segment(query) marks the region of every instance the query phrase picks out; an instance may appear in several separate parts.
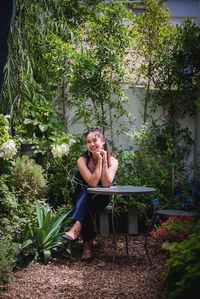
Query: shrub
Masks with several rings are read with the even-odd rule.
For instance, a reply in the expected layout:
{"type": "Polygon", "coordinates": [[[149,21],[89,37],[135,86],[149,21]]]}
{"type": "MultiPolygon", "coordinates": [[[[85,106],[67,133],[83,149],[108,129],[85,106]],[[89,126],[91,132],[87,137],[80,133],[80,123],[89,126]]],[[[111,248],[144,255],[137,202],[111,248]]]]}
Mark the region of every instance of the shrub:
{"type": "Polygon", "coordinates": [[[83,147],[83,140],[84,140],[83,136],[76,136],[76,143],[72,144],[71,149],[68,156],[65,156],[61,158],[51,159],[50,160],[48,171],[48,203],[56,209],[64,204],[66,208],[72,208],[72,194],[74,190],[74,185],[72,181],[73,174],[75,174],[77,170],[77,160],[84,150],[83,147]]]}
{"type": "Polygon", "coordinates": [[[18,202],[18,198],[14,191],[11,187],[10,180],[10,176],[6,175],[1,175],[0,178],[0,234],[8,235],[14,239],[12,240],[18,241],[20,240],[20,236],[22,231],[24,228],[24,210],[22,211],[18,202]]]}
{"type": "Polygon", "coordinates": [[[18,251],[18,246],[17,244],[12,242],[11,237],[7,235],[8,236],[3,235],[2,237],[0,234],[0,284],[5,283],[7,283],[10,279],[11,275],[10,275],[16,263],[16,259],[19,249],[18,251]]]}
{"type": "MultiPolygon", "coordinates": [[[[191,142],[189,132],[178,130],[179,140],[185,140],[185,146],[178,147],[178,153],[176,159],[173,154],[174,150],[174,144],[172,136],[172,129],[170,123],[166,122],[160,123],[157,126],[155,122],[152,122],[148,129],[146,125],[143,125],[139,128],[133,127],[127,134],[129,138],[129,148],[119,150],[118,157],[119,165],[116,182],[120,185],[127,185],[148,186],[156,189],[156,198],[158,199],[157,204],[159,204],[159,209],[165,209],[170,207],[174,194],[187,187],[187,186],[182,183],[188,178],[188,170],[184,165],[183,161],[187,160],[191,142]],[[160,144],[160,137],[165,141],[160,144]]],[[[138,214],[143,214],[143,208],[140,204],[140,199],[135,196],[131,198],[131,203],[137,207],[138,214]]],[[[152,206],[150,200],[148,204],[149,215],[152,215],[152,206]]]]}
{"type": "Polygon", "coordinates": [[[167,299],[179,299],[186,298],[195,299],[199,298],[200,288],[200,283],[199,285],[200,277],[200,234],[192,234],[189,239],[185,240],[181,243],[165,244],[164,248],[170,251],[170,257],[167,261],[167,271],[163,273],[162,278],[164,280],[165,288],[165,294],[167,299]]]}
{"type": "Polygon", "coordinates": [[[17,157],[16,160],[15,165],[13,168],[12,173],[13,181],[13,185],[15,188],[19,193],[21,198],[24,199],[33,199],[38,198],[36,199],[42,198],[45,196],[46,192],[46,187],[47,183],[45,178],[44,176],[44,172],[43,168],[39,165],[32,159],[31,159],[27,156],[23,156],[21,157],[17,157]]]}
{"type": "Polygon", "coordinates": [[[148,238],[157,244],[155,245],[161,245],[165,242],[170,242],[168,243],[176,242],[180,242],[188,238],[193,233],[195,229],[198,230],[198,225],[195,226],[196,217],[190,217],[192,216],[184,217],[180,217],[174,216],[176,217],[169,217],[169,219],[162,222],[161,219],[159,223],[159,224],[154,226],[154,228],[150,233],[151,236],[148,238]]]}
{"type": "Polygon", "coordinates": [[[67,160],[65,158],[61,159],[56,159],[51,161],[51,164],[49,168],[48,175],[48,193],[47,197],[50,204],[52,206],[56,209],[60,206],[65,205],[65,207],[70,207],[71,205],[71,201],[72,185],[68,171],[66,165],[68,164],[67,160]]]}

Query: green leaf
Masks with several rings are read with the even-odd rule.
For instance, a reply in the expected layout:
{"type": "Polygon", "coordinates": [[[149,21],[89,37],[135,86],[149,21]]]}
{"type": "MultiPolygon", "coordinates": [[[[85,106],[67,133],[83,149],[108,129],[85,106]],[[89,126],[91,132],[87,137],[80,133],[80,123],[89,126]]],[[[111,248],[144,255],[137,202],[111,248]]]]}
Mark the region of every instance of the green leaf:
{"type": "Polygon", "coordinates": [[[50,237],[58,230],[59,230],[60,226],[62,222],[66,217],[68,213],[66,213],[62,214],[57,220],[56,218],[56,221],[52,223],[50,230],[46,237],[44,242],[46,242],[49,238],[50,237]]]}
{"type": "Polygon", "coordinates": [[[27,223],[25,230],[23,239],[24,243],[28,238],[31,232],[31,229],[29,225],[27,223]]]}
{"type": "Polygon", "coordinates": [[[62,244],[66,241],[63,239],[62,239],[58,241],[57,240],[58,238],[62,236],[65,232],[61,232],[56,234],[52,236],[51,236],[47,239],[48,240],[44,242],[44,246],[46,249],[46,246],[50,246],[51,243],[56,241],[56,242],[60,242],[60,244],[62,244]]]}
{"type": "Polygon", "coordinates": [[[44,216],[43,218],[43,213],[37,200],[35,202],[37,215],[39,226],[39,228],[42,228],[44,219],[43,220],[44,216]]]}
{"type": "Polygon", "coordinates": [[[46,235],[46,234],[45,230],[41,228],[41,229],[38,230],[37,234],[37,238],[39,247],[43,247],[44,242],[46,235]]]}
{"type": "Polygon", "coordinates": [[[29,239],[25,241],[22,245],[22,249],[26,248],[27,247],[32,244],[33,244],[33,240],[29,239]]]}
{"type": "Polygon", "coordinates": [[[44,249],[49,249],[49,250],[57,247],[65,243],[65,241],[64,240],[60,241],[51,240],[49,243],[45,244],[44,249]]]}
{"type": "Polygon", "coordinates": [[[33,264],[37,258],[36,259],[36,255],[32,254],[24,254],[26,255],[20,254],[17,258],[16,265],[17,263],[17,268],[18,266],[21,270],[26,268],[33,264]]]}
{"type": "Polygon", "coordinates": [[[34,226],[34,221],[31,213],[29,209],[26,205],[24,205],[25,209],[26,209],[31,220],[32,226],[33,228],[34,226]]]}
{"type": "Polygon", "coordinates": [[[43,223],[43,229],[46,231],[48,231],[50,226],[50,210],[45,216],[43,223]]]}
{"type": "Polygon", "coordinates": [[[71,249],[70,248],[66,248],[67,253],[70,254],[71,254],[71,249]]]}
{"type": "Polygon", "coordinates": [[[43,249],[44,263],[46,266],[48,262],[51,258],[51,251],[46,249],[44,251],[43,249]]]}
{"type": "Polygon", "coordinates": [[[48,129],[49,125],[45,125],[44,123],[44,125],[40,124],[39,126],[39,130],[40,128],[41,132],[44,132],[48,129]]]}

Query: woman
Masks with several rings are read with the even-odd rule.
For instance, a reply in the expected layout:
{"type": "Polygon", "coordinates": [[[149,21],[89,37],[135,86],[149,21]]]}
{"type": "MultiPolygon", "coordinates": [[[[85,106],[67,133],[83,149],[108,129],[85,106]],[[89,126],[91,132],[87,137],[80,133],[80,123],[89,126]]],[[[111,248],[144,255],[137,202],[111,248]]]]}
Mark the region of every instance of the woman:
{"type": "Polygon", "coordinates": [[[83,252],[81,260],[90,263],[92,259],[91,241],[96,235],[93,227],[93,223],[90,214],[96,210],[104,209],[109,202],[112,196],[95,196],[87,193],[87,186],[95,187],[100,186],[107,187],[113,184],[114,179],[118,166],[118,161],[109,153],[105,138],[99,127],[93,127],[85,135],[85,140],[87,147],[87,151],[81,155],[77,161],[77,165],[79,172],[80,182],[74,194],[75,204],[75,209],[72,217],[75,221],[73,227],[62,237],[68,240],[75,241],[82,234],[83,242],[83,252]]]}

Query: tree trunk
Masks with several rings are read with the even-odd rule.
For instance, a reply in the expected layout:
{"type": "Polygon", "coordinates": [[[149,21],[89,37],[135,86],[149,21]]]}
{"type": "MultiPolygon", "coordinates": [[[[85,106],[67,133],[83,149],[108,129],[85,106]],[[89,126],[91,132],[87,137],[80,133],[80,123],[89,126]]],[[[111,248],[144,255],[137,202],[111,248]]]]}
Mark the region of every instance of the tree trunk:
{"type": "Polygon", "coordinates": [[[63,110],[63,120],[65,127],[65,132],[68,133],[69,133],[69,122],[68,103],[67,97],[65,93],[65,87],[63,83],[62,88],[62,94],[63,110]]]}
{"type": "Polygon", "coordinates": [[[145,98],[144,107],[144,112],[143,121],[145,125],[147,121],[147,115],[148,117],[147,113],[148,101],[150,86],[150,82],[148,82],[146,94],[145,98]]]}
{"type": "Polygon", "coordinates": [[[113,132],[113,126],[112,111],[111,106],[109,106],[109,110],[110,120],[110,124],[111,138],[112,142],[111,145],[112,151],[112,153],[114,149],[114,145],[113,132]]]}

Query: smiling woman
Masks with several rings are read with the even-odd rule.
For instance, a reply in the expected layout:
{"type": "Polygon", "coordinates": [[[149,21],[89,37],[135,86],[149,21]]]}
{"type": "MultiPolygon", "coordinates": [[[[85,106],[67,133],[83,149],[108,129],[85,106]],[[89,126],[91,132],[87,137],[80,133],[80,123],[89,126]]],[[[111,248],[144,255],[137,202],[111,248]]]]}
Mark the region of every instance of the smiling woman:
{"type": "Polygon", "coordinates": [[[74,241],[82,234],[83,242],[83,248],[82,261],[91,262],[92,258],[91,241],[96,235],[91,218],[91,212],[102,209],[107,206],[107,205],[111,199],[111,195],[93,196],[87,193],[87,186],[96,187],[100,185],[104,187],[107,187],[113,184],[115,175],[118,167],[118,161],[109,153],[105,137],[103,135],[99,127],[92,127],[85,135],[85,140],[87,147],[87,151],[82,154],[77,161],[79,179],[79,183],[73,196],[75,207],[72,219],[74,219],[75,223],[69,232],[63,235],[63,238],[74,241]]]}

